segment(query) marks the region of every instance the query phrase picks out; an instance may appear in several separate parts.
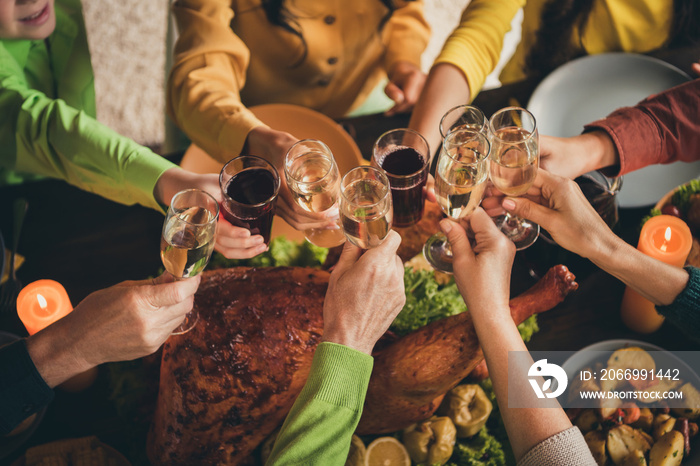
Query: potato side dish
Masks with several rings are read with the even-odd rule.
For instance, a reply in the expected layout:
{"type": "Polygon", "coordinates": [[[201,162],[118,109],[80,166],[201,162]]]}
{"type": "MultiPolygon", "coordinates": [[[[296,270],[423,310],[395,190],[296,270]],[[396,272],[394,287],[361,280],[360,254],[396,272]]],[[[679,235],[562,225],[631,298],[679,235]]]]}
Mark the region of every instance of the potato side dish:
{"type": "MultiPolygon", "coordinates": [[[[658,379],[654,381],[635,379],[582,380],[580,373],[572,383],[570,394],[577,397],[580,391],[602,391],[631,390],[639,392],[676,390],[683,393],[683,399],[690,401],[692,408],[651,408],[644,406],[644,397],[631,402],[619,399],[599,400],[597,408],[567,408],[567,413],[572,422],[581,430],[596,461],[600,466],[618,465],[625,466],[679,466],[690,452],[690,439],[698,433],[697,419],[700,415],[700,394],[694,386],[681,380],[658,379]]],[[[615,351],[608,360],[606,365],[600,364],[594,368],[586,368],[582,370],[600,374],[620,370],[656,370],[655,361],[649,353],[636,346],[615,351]]]]}

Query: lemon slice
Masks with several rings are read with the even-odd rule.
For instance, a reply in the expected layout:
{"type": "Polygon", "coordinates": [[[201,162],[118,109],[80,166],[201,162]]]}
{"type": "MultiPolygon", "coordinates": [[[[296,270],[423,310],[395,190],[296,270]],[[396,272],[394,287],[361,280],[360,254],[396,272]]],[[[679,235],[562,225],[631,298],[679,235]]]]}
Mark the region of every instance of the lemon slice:
{"type": "Polygon", "coordinates": [[[396,439],[392,437],[380,437],[375,440],[367,447],[365,457],[365,466],[411,466],[411,461],[408,453],[405,447],[396,439]]]}
{"type": "Polygon", "coordinates": [[[347,460],[346,461],[345,466],[364,466],[365,464],[366,447],[362,441],[356,434],[352,436],[351,444],[347,460]]]}

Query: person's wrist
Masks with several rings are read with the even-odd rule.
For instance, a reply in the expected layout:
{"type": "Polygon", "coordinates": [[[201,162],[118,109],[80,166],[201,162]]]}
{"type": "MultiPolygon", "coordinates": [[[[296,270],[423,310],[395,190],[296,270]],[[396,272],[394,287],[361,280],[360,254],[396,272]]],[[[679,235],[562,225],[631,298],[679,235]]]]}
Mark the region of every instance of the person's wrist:
{"type": "Polygon", "coordinates": [[[174,167],[165,171],[158,180],[154,189],[154,197],[162,206],[168,206],[175,194],[183,190],[194,186],[197,175],[179,167],[174,167]]]}
{"type": "Polygon", "coordinates": [[[339,344],[370,355],[375,344],[369,344],[361,338],[356,338],[352,333],[340,328],[330,328],[324,330],[322,341],[339,344]]]}
{"type": "Polygon", "coordinates": [[[67,331],[67,327],[59,321],[27,339],[27,350],[37,370],[47,384],[52,388],[74,376],[97,366],[99,362],[94,361],[98,354],[94,351],[83,351],[80,343],[85,340],[83,336],[76,336],[67,331]]]}
{"type": "Polygon", "coordinates": [[[611,137],[605,131],[599,130],[594,130],[578,136],[582,148],[586,151],[585,155],[587,160],[591,162],[590,171],[612,166],[619,165],[619,155],[616,147],[611,137]]]}

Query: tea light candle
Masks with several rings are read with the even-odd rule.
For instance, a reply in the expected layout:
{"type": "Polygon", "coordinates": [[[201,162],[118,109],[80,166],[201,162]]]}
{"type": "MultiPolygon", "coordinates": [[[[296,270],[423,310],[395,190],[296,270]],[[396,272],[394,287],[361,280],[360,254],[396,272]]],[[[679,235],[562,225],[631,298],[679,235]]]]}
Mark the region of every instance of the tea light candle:
{"type": "MultiPolygon", "coordinates": [[[[647,255],[673,266],[682,267],[685,263],[692,245],[692,234],[686,223],[678,217],[667,215],[660,215],[650,218],[643,226],[641,231],[637,249],[647,255]]],[[[664,318],[656,312],[655,305],[628,287],[624,292],[621,308],[621,316],[624,323],[631,329],[640,333],[651,333],[655,331],[662,325],[664,318]]]]}
{"type": "Polygon", "coordinates": [[[17,309],[18,315],[30,335],[34,334],[70,313],[73,308],[65,289],[61,284],[55,281],[45,279],[32,282],[21,290],[17,298],[17,309]]]}

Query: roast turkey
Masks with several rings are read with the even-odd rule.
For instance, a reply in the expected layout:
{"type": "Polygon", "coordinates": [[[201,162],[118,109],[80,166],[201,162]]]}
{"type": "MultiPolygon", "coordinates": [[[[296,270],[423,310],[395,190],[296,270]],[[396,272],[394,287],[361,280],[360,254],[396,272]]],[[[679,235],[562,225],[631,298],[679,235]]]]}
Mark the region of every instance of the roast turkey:
{"type": "MultiPolygon", "coordinates": [[[[158,400],[148,447],[150,459],[155,464],[184,465],[243,464],[254,450],[284,419],[302,388],[308,375],[314,351],[322,336],[322,304],[330,275],[324,271],[300,268],[234,268],[205,272],[194,302],[201,319],[192,332],[169,338],[163,349],[158,400]]],[[[395,431],[432,414],[446,391],[454,386],[483,359],[469,313],[443,319],[387,344],[375,352],[375,364],[358,433],[381,433],[395,431]]],[[[555,306],[576,286],[573,275],[563,266],[556,266],[533,288],[511,301],[511,312],[516,323],[555,306]]]]}

